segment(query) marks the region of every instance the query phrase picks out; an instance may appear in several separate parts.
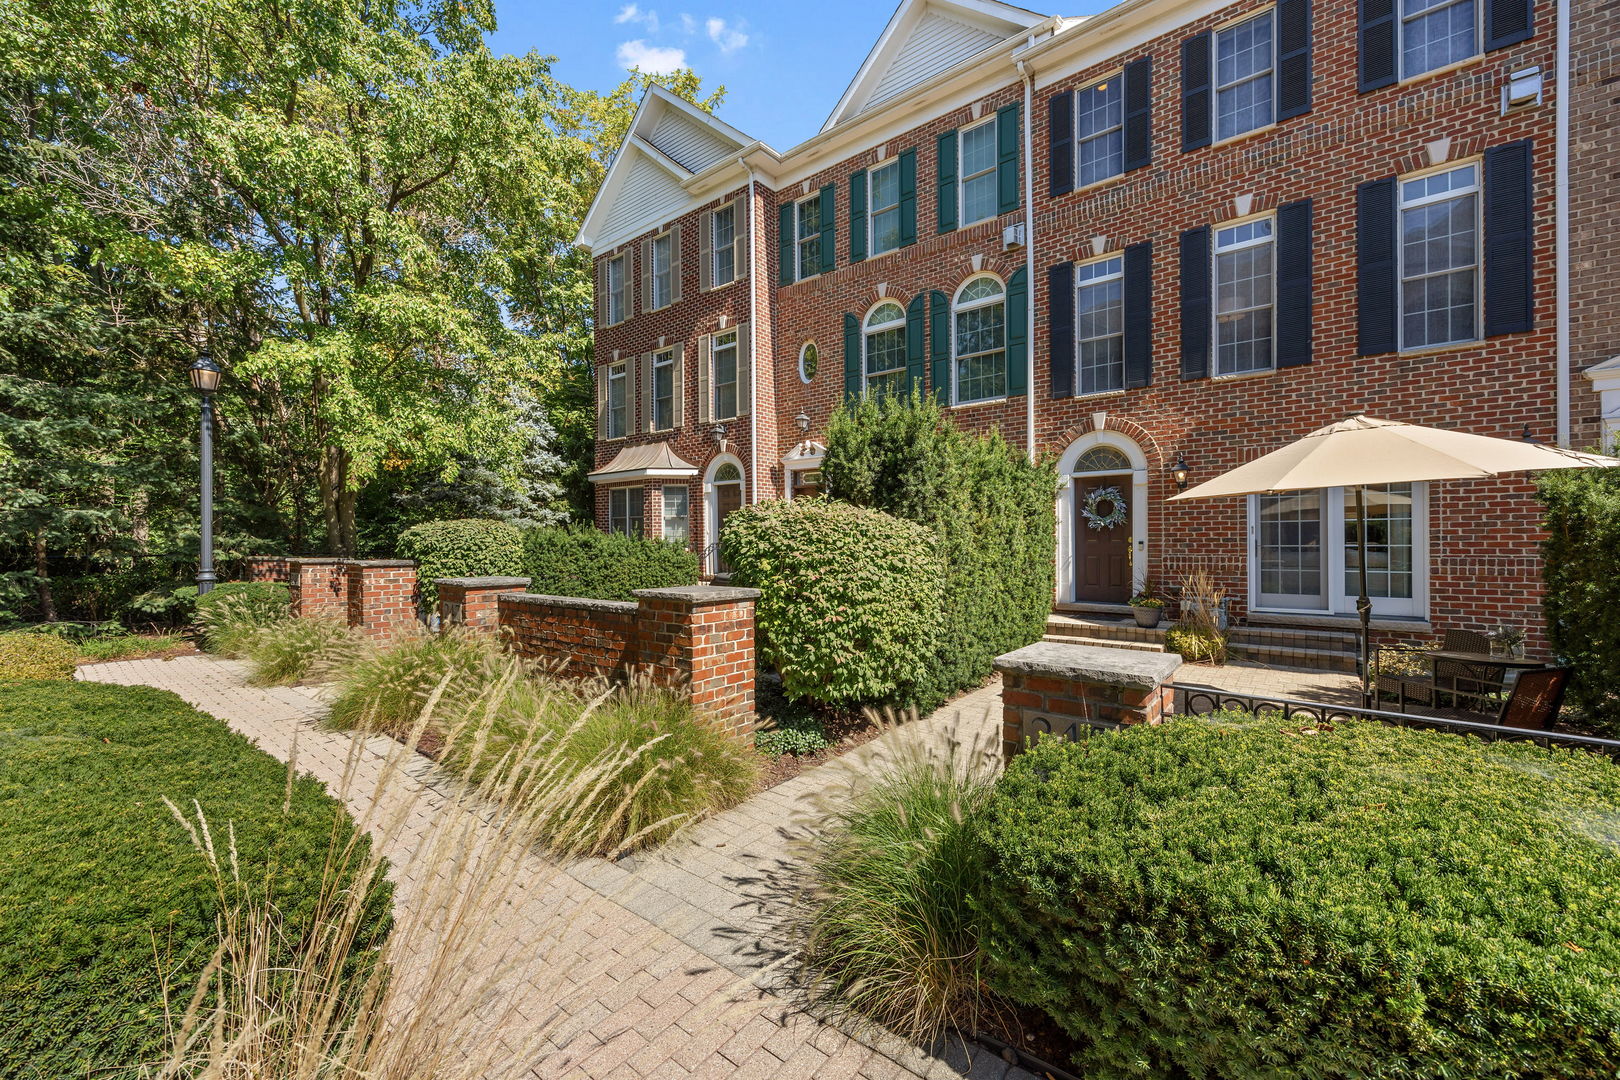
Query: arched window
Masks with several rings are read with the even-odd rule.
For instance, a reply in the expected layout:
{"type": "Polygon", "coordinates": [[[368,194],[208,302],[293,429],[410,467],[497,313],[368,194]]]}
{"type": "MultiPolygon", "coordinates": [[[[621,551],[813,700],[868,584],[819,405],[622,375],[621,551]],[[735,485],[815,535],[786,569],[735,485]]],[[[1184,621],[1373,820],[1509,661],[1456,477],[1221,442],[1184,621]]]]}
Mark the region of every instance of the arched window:
{"type": "Polygon", "coordinates": [[[737,465],[728,462],[721,465],[715,472],[713,478],[713,483],[740,483],[742,479],[741,471],[737,465]]]}
{"type": "Polygon", "coordinates": [[[906,351],[905,311],[897,302],[885,301],[873,308],[866,317],[864,328],[864,390],[879,394],[903,389],[905,377],[906,351]]]}
{"type": "Polygon", "coordinates": [[[1006,396],[1006,315],[1005,288],[998,278],[986,275],[970,279],[957,293],[953,307],[953,404],[960,404],[997,399],[1006,396]]]}
{"type": "Polygon", "coordinates": [[[1132,464],[1128,456],[1114,446],[1100,445],[1085,452],[1078,460],[1074,470],[1075,474],[1086,473],[1115,473],[1132,471],[1132,464]]]}

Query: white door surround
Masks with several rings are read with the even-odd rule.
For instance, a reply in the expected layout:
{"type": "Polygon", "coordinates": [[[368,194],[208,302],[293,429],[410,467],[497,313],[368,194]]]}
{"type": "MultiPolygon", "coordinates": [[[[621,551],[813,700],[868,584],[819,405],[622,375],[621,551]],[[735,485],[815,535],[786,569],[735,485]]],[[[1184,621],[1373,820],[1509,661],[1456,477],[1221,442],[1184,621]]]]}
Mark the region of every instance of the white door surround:
{"type": "Polygon", "coordinates": [[[713,575],[717,572],[719,501],[717,487],[729,485],[745,486],[746,482],[746,472],[740,459],[735,455],[723,452],[711,460],[704,472],[703,483],[704,516],[703,525],[703,545],[700,549],[701,571],[706,575],[713,575]],[[736,470],[737,479],[716,481],[717,474],[728,465],[736,470]]]}
{"type": "Polygon", "coordinates": [[[1129,522],[1131,533],[1133,590],[1139,590],[1147,580],[1148,552],[1148,459],[1139,444],[1120,432],[1104,429],[1083,434],[1067,447],[1057,462],[1060,488],[1056,502],[1057,516],[1057,565],[1055,602],[1068,603],[1074,600],[1076,587],[1075,530],[1080,508],[1077,504],[1076,476],[1130,474],[1132,479],[1129,497],[1129,522]],[[1085,453],[1099,447],[1110,447],[1123,454],[1130,466],[1076,472],[1077,467],[1085,453]]]}

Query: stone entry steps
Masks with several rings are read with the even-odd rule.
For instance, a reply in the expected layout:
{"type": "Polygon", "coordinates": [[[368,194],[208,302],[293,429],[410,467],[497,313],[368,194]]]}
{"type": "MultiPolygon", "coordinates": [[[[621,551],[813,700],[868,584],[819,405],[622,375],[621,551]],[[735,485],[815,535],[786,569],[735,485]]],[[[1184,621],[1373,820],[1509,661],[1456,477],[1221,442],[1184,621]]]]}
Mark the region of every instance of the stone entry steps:
{"type": "MultiPolygon", "coordinates": [[[[1356,635],[1347,631],[1284,627],[1238,626],[1229,631],[1232,658],[1272,666],[1311,671],[1355,672],[1356,668],[1356,635]]],[[[1167,621],[1154,629],[1139,628],[1131,617],[1117,618],[1104,615],[1078,616],[1053,614],[1048,617],[1045,640],[1163,652],[1165,631],[1172,624],[1167,621]]]]}

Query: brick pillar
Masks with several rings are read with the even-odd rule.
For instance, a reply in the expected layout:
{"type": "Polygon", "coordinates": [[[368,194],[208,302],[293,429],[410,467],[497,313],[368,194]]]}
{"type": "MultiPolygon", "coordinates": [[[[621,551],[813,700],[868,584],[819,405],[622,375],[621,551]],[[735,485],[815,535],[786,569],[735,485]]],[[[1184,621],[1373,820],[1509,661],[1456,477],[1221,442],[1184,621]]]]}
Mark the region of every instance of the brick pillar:
{"type": "Polygon", "coordinates": [[[1083,645],[1040,642],[995,658],[994,668],[1003,675],[1003,751],[1007,761],[1023,750],[1028,740],[1049,733],[1075,741],[1091,730],[1109,730],[1136,723],[1158,723],[1173,709],[1173,678],[1182,661],[1178,655],[1083,645]]]}
{"type": "Polygon", "coordinates": [[[461,625],[481,630],[495,630],[499,622],[498,597],[503,593],[525,593],[531,579],[516,577],[466,578],[436,579],[434,583],[437,590],[441,629],[461,625]]]}
{"type": "Polygon", "coordinates": [[[294,558],[287,560],[291,612],[294,617],[313,617],[346,618],[347,610],[346,581],[342,559],[328,557],[315,558],[294,558]]]}
{"type": "Polygon", "coordinates": [[[290,583],[289,559],[284,556],[250,556],[243,559],[242,580],[254,582],[290,583]]]}
{"type": "Polygon", "coordinates": [[[637,590],[640,660],[664,686],[687,685],[693,704],[716,719],[727,732],[740,736],[751,736],[756,727],[754,610],[759,591],[751,589],[708,586],[637,590]]]}
{"type": "Polygon", "coordinates": [[[417,620],[417,587],[416,564],[410,560],[347,560],[344,564],[347,579],[346,598],[348,625],[370,636],[379,638],[389,636],[403,625],[417,620]]]}

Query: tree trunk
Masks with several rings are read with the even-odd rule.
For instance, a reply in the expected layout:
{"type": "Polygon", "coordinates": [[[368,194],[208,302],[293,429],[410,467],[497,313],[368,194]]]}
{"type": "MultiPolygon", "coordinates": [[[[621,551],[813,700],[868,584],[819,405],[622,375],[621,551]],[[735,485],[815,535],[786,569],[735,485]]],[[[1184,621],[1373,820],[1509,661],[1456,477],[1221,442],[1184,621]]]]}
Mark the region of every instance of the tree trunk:
{"type": "Polygon", "coordinates": [[[339,507],[340,497],[343,487],[342,450],[336,447],[328,446],[322,448],[318,484],[326,533],[325,542],[326,554],[345,557],[349,553],[344,550],[339,507]]]}
{"type": "Polygon", "coordinates": [[[45,534],[43,529],[35,533],[34,546],[36,585],[43,621],[54,622],[58,619],[49,571],[45,534]]]}
{"type": "Polygon", "coordinates": [[[345,556],[354,557],[358,554],[358,543],[355,516],[358,492],[349,487],[345,474],[345,483],[339,492],[338,513],[340,529],[345,556]]]}

